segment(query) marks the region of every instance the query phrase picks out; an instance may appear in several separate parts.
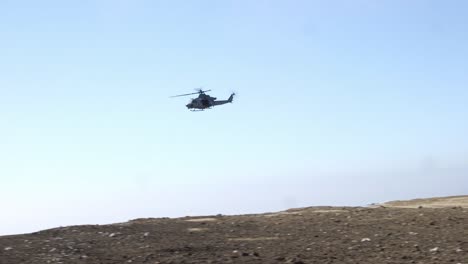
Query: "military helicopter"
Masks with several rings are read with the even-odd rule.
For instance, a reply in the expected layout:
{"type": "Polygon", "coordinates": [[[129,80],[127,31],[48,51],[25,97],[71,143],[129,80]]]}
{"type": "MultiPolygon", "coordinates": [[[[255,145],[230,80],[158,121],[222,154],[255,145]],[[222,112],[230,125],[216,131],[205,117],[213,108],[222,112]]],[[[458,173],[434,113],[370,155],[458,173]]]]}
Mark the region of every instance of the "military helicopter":
{"type": "Polygon", "coordinates": [[[214,106],[220,105],[228,103],[232,103],[235,93],[232,93],[228,99],[226,100],[216,100],[217,98],[216,97],[212,97],[204,93],[209,92],[212,90],[207,90],[203,91],[200,87],[195,93],[191,93],[172,96],[171,97],[171,98],[199,94],[198,98],[192,99],[191,99],[190,103],[189,103],[185,106],[192,111],[203,111],[203,110],[212,108],[214,106]]]}

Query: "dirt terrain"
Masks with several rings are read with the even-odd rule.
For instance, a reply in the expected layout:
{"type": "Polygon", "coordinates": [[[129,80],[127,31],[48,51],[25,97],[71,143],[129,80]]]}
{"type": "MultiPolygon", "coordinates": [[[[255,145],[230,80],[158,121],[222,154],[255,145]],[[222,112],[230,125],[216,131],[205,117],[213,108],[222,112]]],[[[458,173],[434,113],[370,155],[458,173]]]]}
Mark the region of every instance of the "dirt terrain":
{"type": "Polygon", "coordinates": [[[139,219],[119,224],[101,225],[72,226],[46,230],[30,234],[0,237],[0,264],[37,263],[196,263],[398,263],[459,263],[468,264],[468,196],[451,197],[389,202],[368,207],[314,207],[295,209],[282,212],[253,215],[190,217],[173,219],[165,218],[157,218],[139,219]]]}
{"type": "Polygon", "coordinates": [[[425,199],[418,199],[403,201],[395,201],[389,202],[382,204],[384,206],[404,208],[416,208],[420,207],[441,208],[459,206],[468,208],[468,196],[453,196],[449,197],[440,197],[425,199]]]}

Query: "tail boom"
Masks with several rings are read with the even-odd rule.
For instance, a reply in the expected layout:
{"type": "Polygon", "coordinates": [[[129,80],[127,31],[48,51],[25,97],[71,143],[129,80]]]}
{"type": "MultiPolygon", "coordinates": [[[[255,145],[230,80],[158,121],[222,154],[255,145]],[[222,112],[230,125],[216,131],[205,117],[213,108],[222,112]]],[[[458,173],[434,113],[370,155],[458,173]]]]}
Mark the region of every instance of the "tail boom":
{"type": "Polygon", "coordinates": [[[215,106],[218,105],[222,105],[228,103],[232,103],[233,101],[233,99],[235,95],[235,93],[232,93],[228,99],[226,100],[221,100],[215,101],[213,102],[215,106]]]}

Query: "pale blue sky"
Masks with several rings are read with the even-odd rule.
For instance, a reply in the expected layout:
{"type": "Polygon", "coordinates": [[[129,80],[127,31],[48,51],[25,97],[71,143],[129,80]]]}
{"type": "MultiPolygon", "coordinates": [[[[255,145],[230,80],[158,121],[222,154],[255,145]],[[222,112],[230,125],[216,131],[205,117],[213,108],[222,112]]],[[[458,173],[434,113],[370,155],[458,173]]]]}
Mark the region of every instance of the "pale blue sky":
{"type": "Polygon", "coordinates": [[[28,232],[61,225],[111,223],[141,217],[181,216],[185,215],[255,213],[311,205],[363,205],[387,200],[468,193],[468,121],[468,21],[467,1],[154,1],[0,1],[0,234],[28,232]],[[239,94],[234,103],[203,112],[191,113],[184,107],[189,98],[168,99],[170,95],[189,92],[199,85],[212,90],[211,95],[224,99],[233,91],[239,94]]]}

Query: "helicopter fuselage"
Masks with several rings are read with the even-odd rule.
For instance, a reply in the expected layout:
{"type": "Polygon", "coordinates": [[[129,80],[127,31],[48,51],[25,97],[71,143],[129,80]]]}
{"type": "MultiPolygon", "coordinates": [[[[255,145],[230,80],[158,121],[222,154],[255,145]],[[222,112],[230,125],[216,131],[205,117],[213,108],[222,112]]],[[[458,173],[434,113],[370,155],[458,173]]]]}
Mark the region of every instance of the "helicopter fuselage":
{"type": "Polygon", "coordinates": [[[217,98],[204,94],[201,94],[197,97],[199,98],[192,99],[190,103],[186,105],[187,108],[192,109],[204,109],[209,108],[215,105],[215,103],[214,103],[217,98]]]}

